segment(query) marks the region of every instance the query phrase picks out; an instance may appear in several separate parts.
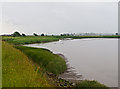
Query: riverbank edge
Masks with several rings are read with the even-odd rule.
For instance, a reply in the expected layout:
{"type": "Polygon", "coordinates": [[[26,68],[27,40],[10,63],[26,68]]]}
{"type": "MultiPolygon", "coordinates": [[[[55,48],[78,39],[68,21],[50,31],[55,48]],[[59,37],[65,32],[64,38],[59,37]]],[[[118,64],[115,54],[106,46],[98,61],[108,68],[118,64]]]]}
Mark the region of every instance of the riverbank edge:
{"type": "MultiPolygon", "coordinates": [[[[59,76],[52,77],[58,79],[55,81],[59,82],[60,87],[66,87],[68,83],[68,87],[75,87],[73,88],[77,87],[77,88],[82,89],[87,88],[85,89],[89,88],[88,89],[90,88],[97,89],[101,88],[99,89],[109,89],[109,87],[103,84],[102,84],[99,82],[95,80],[90,80],[84,79],[82,76],[82,79],[77,81],[77,80],[70,81],[66,79],[59,77],[61,75],[65,73],[66,72],[68,72],[68,69],[71,69],[71,67],[68,63],[67,65],[68,60],[65,56],[65,55],[61,53],[57,53],[56,55],[57,55],[64,59],[66,63],[67,67],[67,69],[63,72],[58,75],[59,76]],[[62,82],[63,83],[60,82],[61,80],[62,82]],[[87,86],[84,85],[87,84],[87,86]],[[91,83],[92,86],[90,86],[91,83]],[[96,86],[97,85],[99,86],[96,86]]],[[[52,52],[54,51],[50,51],[52,50],[46,49],[48,50],[53,53],[54,54],[56,54],[52,52]]],[[[47,48],[43,48],[45,49],[47,48]]],[[[76,74],[75,76],[77,76],[76,74]]]]}
{"type": "MultiPolygon", "coordinates": [[[[83,83],[84,86],[84,83],[86,83],[86,84],[88,83],[88,84],[91,84],[92,85],[92,87],[97,87],[97,86],[94,86],[93,83],[94,83],[99,86],[98,87],[101,87],[103,89],[105,88],[106,89],[106,86],[104,84],[102,84],[94,80],[80,80],[81,81],[71,82],[67,80],[66,79],[60,78],[59,77],[62,74],[66,72],[68,68],[68,66],[67,66],[67,69],[63,71],[62,73],[59,73],[59,75],[58,75],[57,76],[52,73],[46,72],[47,74],[50,78],[53,78],[55,82],[57,83],[58,85],[57,85],[58,87],[79,87],[79,85],[82,85],[82,83],[83,83]],[[84,81],[82,82],[82,81],[84,81]],[[92,82],[94,82],[92,83],[92,82]]],[[[61,58],[65,60],[66,64],[67,65],[67,62],[68,61],[67,58],[63,54],[60,54],[60,53],[58,54],[53,53],[51,50],[45,48],[42,48],[42,49],[45,49],[51,52],[53,54],[60,56],[61,58]]],[[[37,48],[37,49],[41,49],[41,48],[37,48]]],[[[33,48],[35,48],[34,46],[33,48]]],[[[89,87],[88,85],[87,87],[89,87]]],[[[83,86],[82,86],[83,87],[83,86]]],[[[84,87],[85,87],[85,86],[84,87]]]]}
{"type": "MultiPolygon", "coordinates": [[[[54,42],[52,41],[47,41],[45,42],[42,43],[50,42],[54,42]]],[[[60,79],[61,80],[66,82],[66,80],[60,79]]],[[[60,40],[55,40],[58,41],[60,40]]],[[[13,45],[15,45],[14,43],[13,45]]],[[[66,60],[65,58],[64,60],[66,60]]],[[[7,42],[7,41],[6,40],[6,42],[7,42]]],[[[8,41],[8,43],[9,43],[9,42],[8,41]]],[[[16,44],[16,46],[17,46],[17,45],[16,44]]],[[[60,56],[60,55],[59,54],[59,56],[60,56]]],[[[65,69],[65,71],[66,71],[66,70],[65,69]]],[[[73,86],[73,85],[72,84],[72,86],[73,86]]]]}

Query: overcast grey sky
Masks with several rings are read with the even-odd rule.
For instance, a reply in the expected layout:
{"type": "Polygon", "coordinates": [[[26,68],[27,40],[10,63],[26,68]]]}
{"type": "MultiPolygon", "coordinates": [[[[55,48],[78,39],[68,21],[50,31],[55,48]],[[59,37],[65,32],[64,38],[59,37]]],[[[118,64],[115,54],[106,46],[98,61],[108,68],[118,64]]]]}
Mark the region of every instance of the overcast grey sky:
{"type": "Polygon", "coordinates": [[[41,33],[54,34],[58,34],[67,32],[70,33],[92,32],[103,33],[113,33],[118,32],[118,7],[116,2],[35,2],[37,3],[31,2],[26,2],[20,3],[22,2],[14,3],[12,2],[8,3],[8,2],[2,4],[2,19],[3,27],[2,34],[9,33],[11,33],[15,31],[18,31],[22,33],[31,34],[34,32],[41,34],[41,33]]]}

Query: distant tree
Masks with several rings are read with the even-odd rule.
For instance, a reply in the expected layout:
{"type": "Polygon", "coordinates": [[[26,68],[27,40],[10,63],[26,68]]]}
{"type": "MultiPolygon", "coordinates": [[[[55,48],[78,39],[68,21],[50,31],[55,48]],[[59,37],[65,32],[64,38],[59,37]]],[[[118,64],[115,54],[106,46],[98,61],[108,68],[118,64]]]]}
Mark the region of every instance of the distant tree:
{"type": "Polygon", "coordinates": [[[60,34],[60,36],[66,36],[66,34],[60,34]]]}
{"type": "Polygon", "coordinates": [[[23,32],[22,35],[22,36],[26,36],[23,32]]]}
{"type": "Polygon", "coordinates": [[[19,32],[15,32],[11,35],[15,37],[17,36],[21,36],[19,32]]]}
{"type": "Polygon", "coordinates": [[[33,33],[34,36],[39,36],[35,33],[33,33]]]}
{"type": "Polygon", "coordinates": [[[118,35],[118,33],[114,33],[117,35],[118,35]]]}
{"type": "Polygon", "coordinates": [[[42,36],[44,36],[43,32],[41,35],[42,36]]]}
{"type": "Polygon", "coordinates": [[[60,36],[63,36],[63,34],[60,34],[60,36]]]}

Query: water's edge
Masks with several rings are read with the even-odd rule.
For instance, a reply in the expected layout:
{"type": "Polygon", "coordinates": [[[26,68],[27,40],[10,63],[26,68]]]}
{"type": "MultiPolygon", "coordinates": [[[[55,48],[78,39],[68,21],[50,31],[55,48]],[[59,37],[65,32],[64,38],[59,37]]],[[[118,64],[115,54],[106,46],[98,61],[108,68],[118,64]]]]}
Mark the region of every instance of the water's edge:
{"type": "MultiPolygon", "coordinates": [[[[60,48],[60,52],[59,50],[56,50],[56,48],[55,50],[54,44],[57,44],[57,43],[52,43],[53,45],[51,46],[52,45],[50,44],[50,47],[53,47],[54,47],[53,49],[48,46],[47,46],[43,44],[45,46],[42,47],[42,45],[34,45],[29,47],[32,47],[41,48],[47,49],[52,52],[52,53],[57,55],[61,57],[65,60],[67,67],[67,69],[57,76],[55,76],[59,79],[62,79],[68,81],[72,83],[77,83],[83,81],[81,80],[97,80],[97,82],[99,79],[98,77],[98,80],[96,79],[91,78],[87,77],[83,78],[85,76],[87,75],[85,75],[84,76],[84,70],[83,72],[81,72],[82,70],[81,68],[79,72],[78,69],[75,67],[77,66],[71,65],[71,63],[72,62],[72,64],[76,64],[72,61],[71,60],[72,56],[72,54],[68,52],[68,54],[64,52],[67,52],[65,51],[62,51],[61,52],[62,48],[60,48]],[[69,54],[71,56],[66,56],[69,54]],[[82,73],[83,73],[82,75],[81,73],[82,73]]],[[[56,41],[59,42],[60,41],[61,43],[60,44],[63,45],[59,47],[62,47],[63,47],[63,48],[63,50],[64,50],[64,47],[65,46],[67,45],[62,43],[65,41],[62,42],[61,41],[60,39],[59,41],[56,41]]],[[[101,45],[97,44],[97,46],[92,47],[94,48],[98,46],[101,46],[101,45]]],[[[106,40],[104,45],[102,45],[103,47],[105,45],[109,43],[106,43],[106,40]]],[[[73,60],[76,60],[76,57],[73,57],[73,60]]],[[[86,70],[85,73],[86,74],[88,75],[88,72],[86,72],[88,70],[86,70]]],[[[90,42],[89,40],[90,45],[92,43],[92,45],[94,41],[92,42],[90,42]]],[[[85,41],[82,42],[85,43],[86,43],[86,39],[85,41]]],[[[87,45],[84,46],[84,44],[81,45],[84,47],[87,45]]],[[[102,84],[105,84],[103,80],[102,84]]],[[[94,76],[96,75],[91,75],[91,77],[94,76]]],[[[109,83],[112,83],[110,82],[107,83],[110,85],[109,83]]],[[[113,45],[115,44],[112,44],[109,46],[113,45]]],[[[72,46],[70,45],[70,47],[74,47],[72,46]]],[[[77,46],[75,47],[78,47],[78,43],[77,46]]],[[[74,53],[76,50],[74,51],[73,49],[74,53]]],[[[79,59],[82,60],[82,58],[79,59]]],[[[70,50],[69,46],[68,47],[70,50]]],[[[58,44],[58,46],[60,45],[58,44]]],[[[100,41],[101,43],[101,40],[100,41]]]]}
{"type": "Polygon", "coordinates": [[[67,66],[67,70],[63,71],[65,72],[61,74],[57,77],[63,79],[72,83],[76,83],[81,81],[84,80],[83,76],[78,74],[73,71],[74,68],[69,65],[68,62],[67,58],[62,54],[61,53],[57,54],[57,55],[61,57],[65,60],[67,66]]]}

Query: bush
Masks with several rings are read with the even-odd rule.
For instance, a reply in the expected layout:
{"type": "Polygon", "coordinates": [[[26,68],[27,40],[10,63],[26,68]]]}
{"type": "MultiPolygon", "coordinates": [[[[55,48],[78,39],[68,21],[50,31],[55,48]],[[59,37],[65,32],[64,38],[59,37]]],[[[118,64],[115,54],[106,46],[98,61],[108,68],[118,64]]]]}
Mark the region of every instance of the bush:
{"type": "Polygon", "coordinates": [[[26,36],[23,32],[22,35],[22,36],[26,36]]]}
{"type": "Polygon", "coordinates": [[[14,36],[12,37],[21,36],[19,32],[14,32],[12,35],[14,36]]]}
{"type": "Polygon", "coordinates": [[[33,33],[34,36],[39,36],[35,33],[33,33]]]}
{"type": "Polygon", "coordinates": [[[41,35],[42,36],[44,36],[43,32],[41,35]]]}

